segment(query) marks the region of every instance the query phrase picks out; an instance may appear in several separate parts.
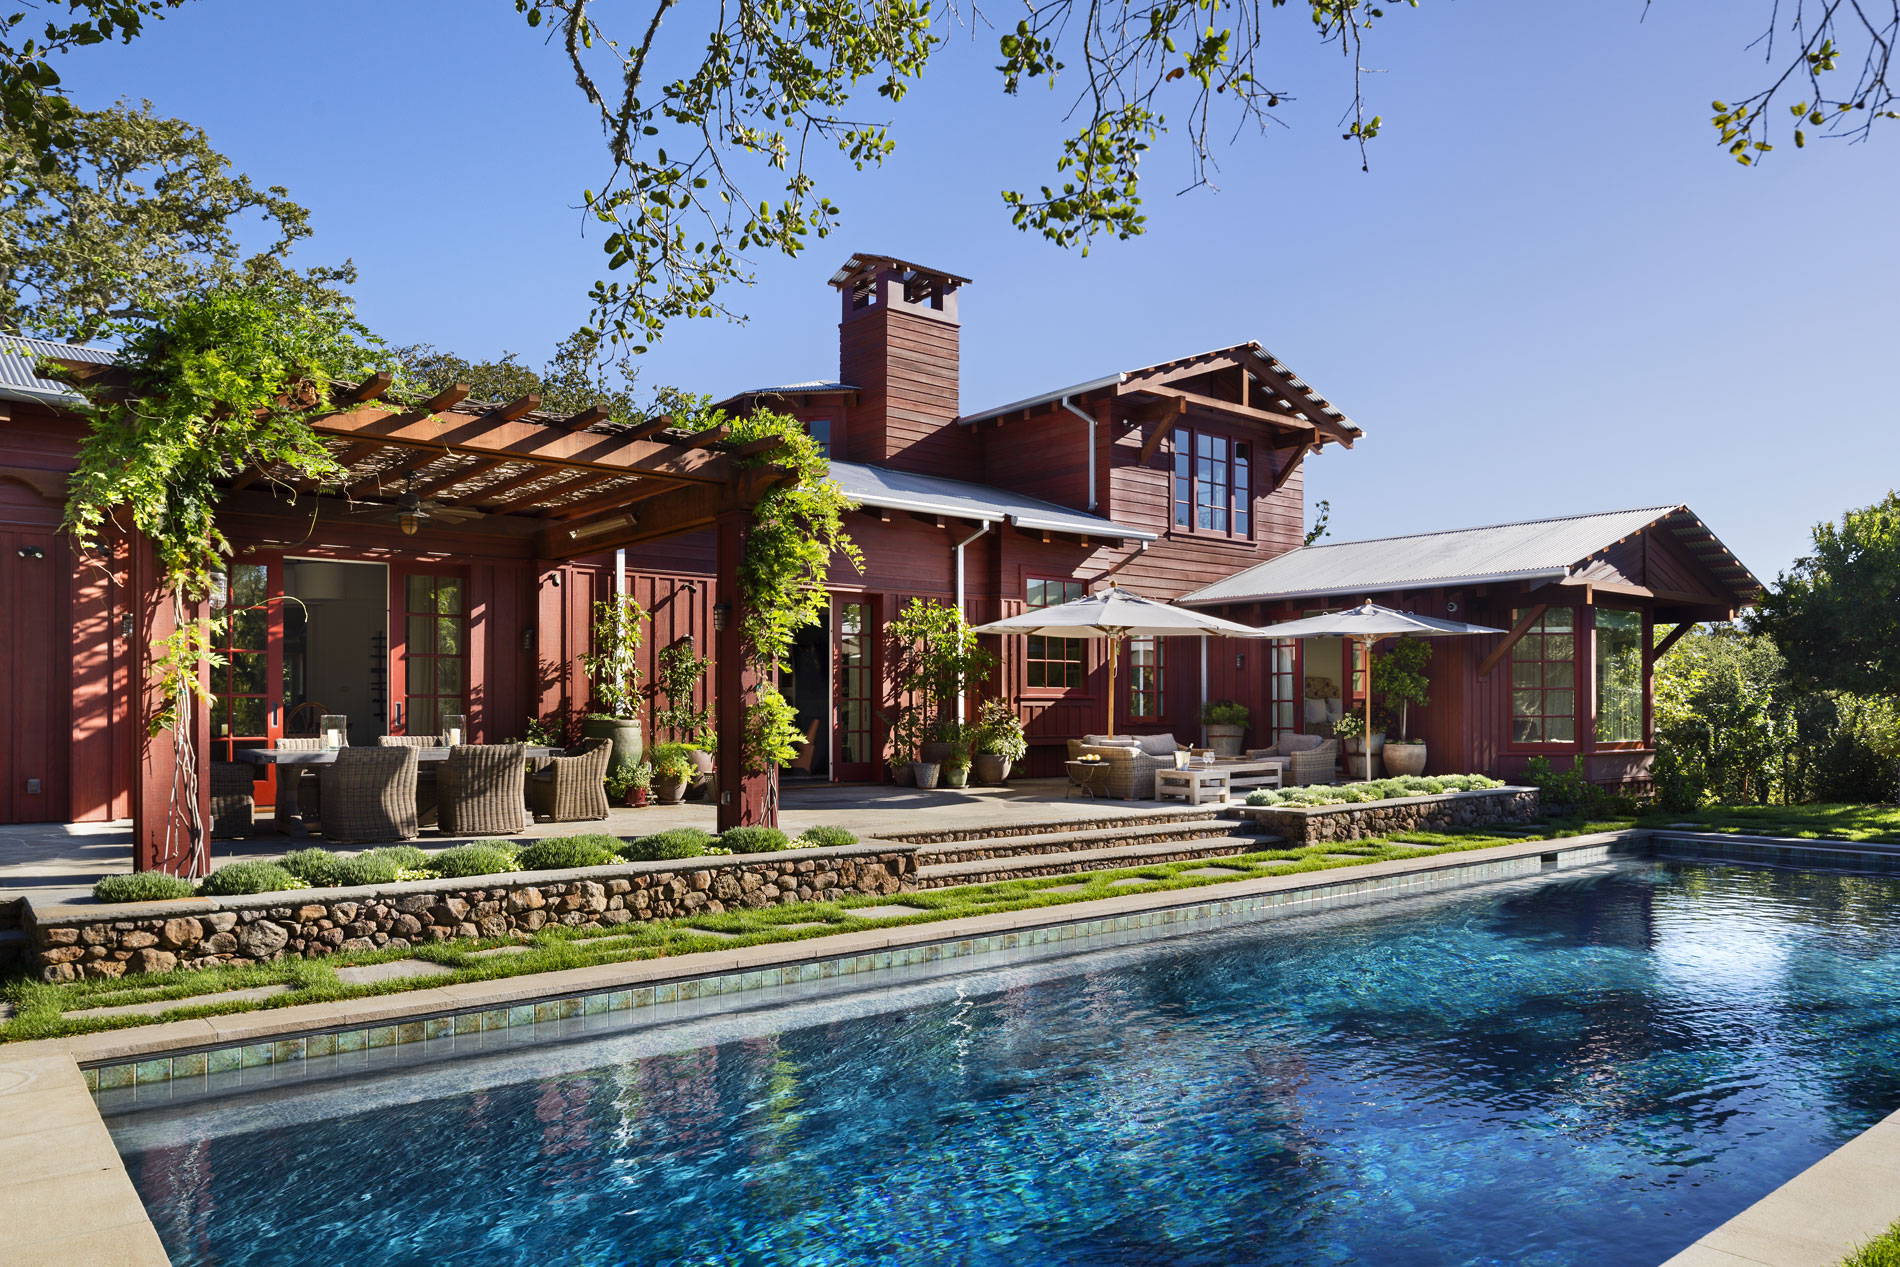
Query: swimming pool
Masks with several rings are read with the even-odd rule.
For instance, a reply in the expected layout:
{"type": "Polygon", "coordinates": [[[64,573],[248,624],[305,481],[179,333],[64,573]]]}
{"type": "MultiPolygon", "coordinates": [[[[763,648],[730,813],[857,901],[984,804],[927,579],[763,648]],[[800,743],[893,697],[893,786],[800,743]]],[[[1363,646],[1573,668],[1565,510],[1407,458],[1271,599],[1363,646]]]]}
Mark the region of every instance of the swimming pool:
{"type": "Polygon", "coordinates": [[[112,1122],[130,1173],[177,1264],[264,1264],[343,1258],[353,1263],[1512,1264],[1652,1267],[1900,1104],[1900,879],[1690,862],[1623,863],[1241,928],[854,996],[284,1091],[271,1098],[134,1114],[112,1122]]]}

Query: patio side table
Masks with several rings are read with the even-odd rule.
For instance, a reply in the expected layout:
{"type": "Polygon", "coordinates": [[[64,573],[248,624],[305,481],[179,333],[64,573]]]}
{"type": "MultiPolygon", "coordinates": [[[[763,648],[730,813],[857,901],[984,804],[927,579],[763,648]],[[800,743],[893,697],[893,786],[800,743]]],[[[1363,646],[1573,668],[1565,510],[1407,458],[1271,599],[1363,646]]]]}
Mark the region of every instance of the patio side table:
{"type": "Polygon", "coordinates": [[[1069,780],[1069,786],[1065,793],[1065,800],[1079,790],[1091,798],[1100,798],[1106,794],[1111,762],[1104,760],[1096,761],[1068,760],[1065,765],[1069,780]]]}
{"type": "Polygon", "coordinates": [[[1155,775],[1155,797],[1157,801],[1175,799],[1197,806],[1205,802],[1225,802],[1231,794],[1229,771],[1221,768],[1192,765],[1182,768],[1156,770],[1155,775]]]}

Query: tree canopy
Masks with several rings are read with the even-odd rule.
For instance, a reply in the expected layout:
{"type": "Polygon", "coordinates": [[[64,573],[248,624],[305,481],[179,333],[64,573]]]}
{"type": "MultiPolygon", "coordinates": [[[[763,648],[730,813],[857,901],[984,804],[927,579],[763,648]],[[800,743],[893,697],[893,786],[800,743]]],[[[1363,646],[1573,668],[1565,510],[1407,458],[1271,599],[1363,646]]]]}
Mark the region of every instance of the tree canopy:
{"type": "Polygon", "coordinates": [[[1770,636],[1784,659],[1790,676],[1804,686],[1900,700],[1900,494],[1890,492],[1880,503],[1846,512],[1839,524],[1821,523],[1813,528],[1813,550],[1779,578],[1750,615],[1750,629],[1770,636]]]}
{"type": "MultiPolygon", "coordinates": [[[[308,212],[278,186],[259,189],[211,145],[204,132],[188,122],[156,116],[149,101],[135,107],[123,102],[101,111],[74,111],[65,117],[65,143],[50,152],[50,165],[10,164],[0,171],[0,329],[75,341],[95,340],[119,320],[146,315],[196,293],[227,283],[269,284],[324,303],[316,293],[355,280],[352,265],[293,272],[285,261],[296,244],[311,235],[308,212]],[[250,219],[273,239],[262,250],[246,253],[237,235],[250,219]]],[[[9,154],[26,153],[31,136],[10,127],[0,138],[9,154]]]]}
{"type": "MultiPolygon", "coordinates": [[[[735,314],[722,295],[750,277],[749,251],[798,252],[836,226],[840,212],[807,167],[814,146],[833,147],[859,168],[878,165],[896,145],[888,118],[965,12],[958,4],[916,0],[722,0],[721,4],[681,5],[678,0],[511,0],[530,32],[559,45],[579,91],[596,113],[606,146],[605,179],[582,200],[601,227],[609,274],[591,290],[595,327],[641,351],[676,318],[735,314]]],[[[999,88],[1010,96],[1037,82],[1072,91],[1065,135],[1053,138],[1052,178],[1034,189],[1000,189],[1001,208],[1018,227],[1066,247],[1142,233],[1141,163],[1166,132],[1187,149],[1194,184],[1207,180],[1215,137],[1267,131],[1293,102],[1264,78],[1268,60],[1338,52],[1347,142],[1363,156],[1384,125],[1364,91],[1365,42],[1390,13],[1381,0],[1030,0],[997,35],[999,88]]],[[[1888,73],[1900,30],[1900,0],[1754,0],[1761,6],[1767,59],[1761,83],[1711,107],[1719,143],[1742,164],[1759,161],[1785,129],[1799,147],[1814,135],[1854,139],[1897,112],[1888,73]]],[[[77,114],[61,92],[56,61],[85,46],[137,37],[185,0],[64,0],[43,10],[0,7],[0,121],[42,172],[55,169],[78,135],[77,114]]]]}

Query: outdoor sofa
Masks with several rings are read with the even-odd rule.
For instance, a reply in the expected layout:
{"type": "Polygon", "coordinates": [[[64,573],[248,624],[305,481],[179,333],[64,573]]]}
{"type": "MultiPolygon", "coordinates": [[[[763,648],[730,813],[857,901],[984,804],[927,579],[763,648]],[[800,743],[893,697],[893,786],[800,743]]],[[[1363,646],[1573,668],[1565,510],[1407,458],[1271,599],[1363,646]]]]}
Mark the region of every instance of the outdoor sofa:
{"type": "Polygon", "coordinates": [[[1071,758],[1094,756],[1107,760],[1110,767],[1104,791],[1106,796],[1125,800],[1154,799],[1154,775],[1157,770],[1180,768],[1186,755],[1171,734],[1154,735],[1085,735],[1078,741],[1070,741],[1071,758]]]}

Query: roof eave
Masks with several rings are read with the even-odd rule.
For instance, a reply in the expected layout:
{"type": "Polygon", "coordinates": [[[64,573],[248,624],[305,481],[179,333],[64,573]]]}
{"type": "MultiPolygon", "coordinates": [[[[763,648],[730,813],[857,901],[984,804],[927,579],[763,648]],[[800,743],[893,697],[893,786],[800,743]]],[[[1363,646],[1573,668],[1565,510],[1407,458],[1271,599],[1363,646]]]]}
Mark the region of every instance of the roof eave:
{"type": "Polygon", "coordinates": [[[1126,373],[1118,373],[1020,400],[982,412],[963,416],[957,419],[957,426],[967,426],[1025,409],[1034,408],[1070,397],[1121,385],[1127,378],[1126,373]]]}
{"type": "Polygon", "coordinates": [[[1566,566],[1505,572],[1438,578],[1425,578],[1363,585],[1325,587],[1312,589],[1275,591],[1204,597],[1201,590],[1177,600],[1184,605],[1209,606],[1248,602],[1281,601],[1308,598],[1334,597],[1350,594],[1390,593],[1403,590],[1440,589],[1461,586],[1563,578],[1571,574],[1566,566]]]}

